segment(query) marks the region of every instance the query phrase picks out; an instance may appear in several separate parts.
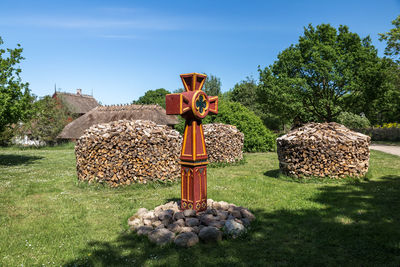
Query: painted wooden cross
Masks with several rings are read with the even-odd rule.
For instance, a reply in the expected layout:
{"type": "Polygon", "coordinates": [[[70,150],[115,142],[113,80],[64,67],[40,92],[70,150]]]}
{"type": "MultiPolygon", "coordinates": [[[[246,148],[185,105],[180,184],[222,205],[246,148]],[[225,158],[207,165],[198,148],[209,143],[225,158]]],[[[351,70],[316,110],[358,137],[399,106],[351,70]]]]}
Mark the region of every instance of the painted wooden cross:
{"type": "Polygon", "coordinates": [[[181,115],[186,121],[180,159],[181,169],[181,209],[193,209],[197,211],[204,211],[207,207],[207,171],[208,157],[206,149],[202,125],[202,119],[209,114],[218,114],[218,96],[208,96],[205,92],[201,91],[207,76],[205,74],[193,73],[179,75],[182,81],[186,92],[175,94],[170,94],[166,95],[166,113],[169,115],[181,115]]]}

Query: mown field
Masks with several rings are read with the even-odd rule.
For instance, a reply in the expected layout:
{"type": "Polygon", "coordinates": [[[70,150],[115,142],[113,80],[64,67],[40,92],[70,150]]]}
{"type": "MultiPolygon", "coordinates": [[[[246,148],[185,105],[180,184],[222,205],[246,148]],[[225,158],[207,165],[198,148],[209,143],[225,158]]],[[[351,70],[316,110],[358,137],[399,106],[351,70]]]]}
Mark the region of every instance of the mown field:
{"type": "Polygon", "coordinates": [[[94,265],[98,266],[135,265],[189,265],[193,266],[204,265],[218,266],[229,265],[353,265],[361,266],[380,265],[398,266],[400,262],[400,157],[372,151],[369,179],[362,180],[330,181],[312,180],[305,182],[295,180],[279,175],[276,153],[246,154],[246,164],[208,169],[208,197],[217,200],[223,200],[250,208],[258,218],[245,236],[235,240],[226,240],[218,244],[202,244],[189,249],[178,248],[173,245],[160,248],[128,231],[127,220],[140,206],[150,209],[158,205],[180,197],[179,183],[139,185],[116,189],[99,186],[91,186],[77,182],[73,146],[33,150],[22,150],[14,148],[0,149],[0,266],[63,265],[94,265]]]}

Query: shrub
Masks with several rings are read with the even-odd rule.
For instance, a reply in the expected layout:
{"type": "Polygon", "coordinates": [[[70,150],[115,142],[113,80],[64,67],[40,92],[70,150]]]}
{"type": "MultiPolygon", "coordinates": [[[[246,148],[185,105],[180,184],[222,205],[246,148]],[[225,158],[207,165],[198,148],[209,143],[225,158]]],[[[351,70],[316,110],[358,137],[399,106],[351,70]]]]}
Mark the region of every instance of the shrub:
{"type": "Polygon", "coordinates": [[[361,129],[370,127],[370,123],[368,119],[364,116],[362,116],[349,112],[341,112],[337,118],[337,122],[351,129],[361,129]]]}
{"type": "Polygon", "coordinates": [[[390,128],[400,128],[400,123],[393,122],[395,123],[384,123],[381,125],[375,125],[374,128],[385,128],[383,129],[390,128]]]}
{"type": "Polygon", "coordinates": [[[270,130],[266,128],[261,119],[252,111],[251,111],[240,103],[223,100],[219,102],[219,110],[218,115],[207,116],[203,123],[222,123],[236,126],[244,135],[244,151],[249,152],[261,152],[270,151],[275,149],[275,142],[276,136],[270,130]]]}
{"type": "Polygon", "coordinates": [[[4,129],[4,130],[0,132],[0,146],[7,146],[11,144],[11,141],[14,135],[14,132],[12,128],[8,124],[4,129]]]}

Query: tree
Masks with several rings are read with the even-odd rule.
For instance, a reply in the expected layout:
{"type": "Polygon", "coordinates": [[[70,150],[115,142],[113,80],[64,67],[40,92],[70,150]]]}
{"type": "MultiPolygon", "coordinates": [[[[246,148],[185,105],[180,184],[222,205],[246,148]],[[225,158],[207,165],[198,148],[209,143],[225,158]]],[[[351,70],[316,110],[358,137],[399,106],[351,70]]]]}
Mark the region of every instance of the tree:
{"type": "Polygon", "coordinates": [[[160,89],[152,90],[148,90],[145,94],[144,96],[139,97],[139,99],[135,101],[133,101],[133,104],[157,104],[165,108],[165,95],[170,93],[169,91],[163,88],[158,88],[160,89]]]}
{"type": "Polygon", "coordinates": [[[347,26],[340,26],[337,30],[329,24],[322,24],[314,28],[311,24],[304,29],[304,35],[300,37],[298,43],[289,47],[278,55],[278,60],[272,65],[262,70],[259,66],[260,80],[258,91],[259,101],[262,105],[263,112],[275,115],[281,119],[283,123],[315,121],[333,121],[343,111],[348,111],[357,114],[364,112],[369,119],[375,107],[369,104],[384,96],[385,91],[387,66],[385,62],[377,56],[377,50],[372,46],[370,37],[362,39],[355,33],[351,33],[347,26]]]}
{"type": "Polygon", "coordinates": [[[59,133],[63,130],[66,125],[74,119],[72,115],[68,111],[65,105],[60,104],[53,98],[49,96],[45,96],[39,100],[34,102],[32,106],[32,110],[30,119],[25,123],[21,127],[18,131],[18,135],[28,135],[32,139],[44,141],[48,144],[53,144],[57,142],[57,137],[59,133]]]}
{"type": "MultiPolygon", "coordinates": [[[[394,58],[400,54],[400,14],[396,19],[392,21],[392,25],[395,27],[388,32],[379,34],[380,38],[379,40],[382,41],[386,41],[387,45],[384,52],[385,54],[386,55],[394,58]]],[[[397,60],[397,62],[400,62],[400,60],[397,60]]]]}
{"type": "Polygon", "coordinates": [[[230,95],[231,100],[235,102],[238,102],[254,111],[255,110],[254,105],[257,99],[257,84],[254,78],[252,77],[246,77],[246,80],[243,80],[235,85],[230,95]]]}
{"type": "Polygon", "coordinates": [[[217,96],[221,94],[221,83],[220,78],[217,77],[211,74],[208,74],[202,90],[208,95],[211,96],[217,96]]]}
{"type": "MultiPolygon", "coordinates": [[[[29,105],[32,99],[28,86],[28,83],[23,83],[20,76],[21,70],[18,65],[23,60],[22,53],[23,50],[18,43],[17,48],[13,49],[8,48],[6,49],[0,49],[0,133],[12,124],[16,123],[20,120],[25,119],[29,112],[29,105]]],[[[3,44],[3,40],[0,36],[0,48],[3,44]]]]}

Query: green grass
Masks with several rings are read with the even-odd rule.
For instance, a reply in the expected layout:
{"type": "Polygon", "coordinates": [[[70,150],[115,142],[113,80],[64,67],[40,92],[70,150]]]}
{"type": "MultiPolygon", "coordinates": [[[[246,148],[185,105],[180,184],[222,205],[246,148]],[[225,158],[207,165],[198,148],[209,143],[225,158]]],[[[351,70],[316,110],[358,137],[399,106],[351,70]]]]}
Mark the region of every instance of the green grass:
{"type": "Polygon", "coordinates": [[[131,265],[209,265],[213,266],[228,265],[305,265],[309,266],[324,265],[389,265],[398,266],[400,262],[400,158],[372,150],[370,180],[331,181],[327,182],[313,181],[304,182],[279,175],[276,153],[247,154],[245,163],[230,167],[208,169],[208,197],[217,200],[223,200],[248,207],[258,216],[248,234],[237,240],[225,240],[219,244],[201,244],[189,249],[180,249],[172,245],[162,248],[156,247],[145,239],[129,232],[126,221],[140,207],[151,209],[158,205],[180,197],[179,183],[139,185],[115,189],[78,183],[76,178],[74,152],[70,145],[62,148],[21,150],[16,148],[0,149],[0,266],[63,265],[94,265],[98,266],[131,265]]]}

